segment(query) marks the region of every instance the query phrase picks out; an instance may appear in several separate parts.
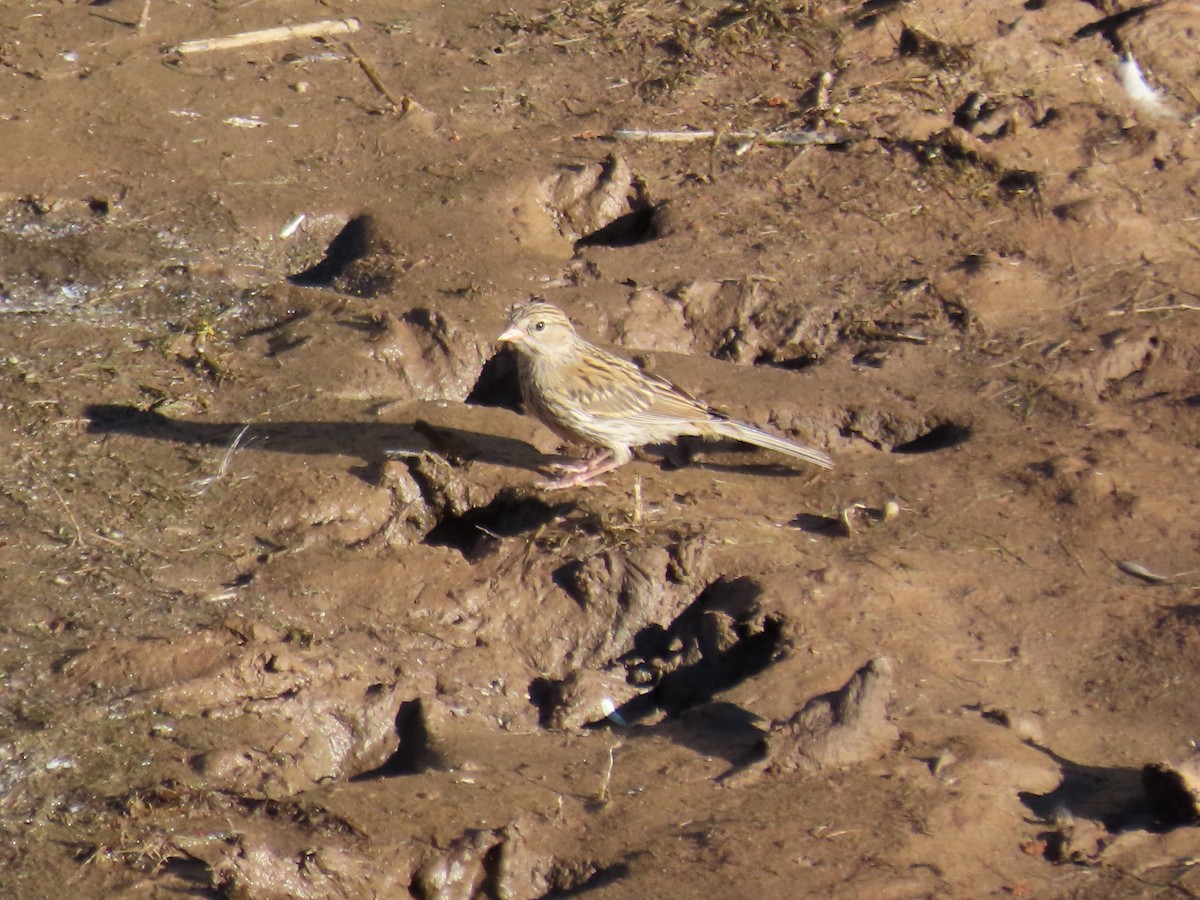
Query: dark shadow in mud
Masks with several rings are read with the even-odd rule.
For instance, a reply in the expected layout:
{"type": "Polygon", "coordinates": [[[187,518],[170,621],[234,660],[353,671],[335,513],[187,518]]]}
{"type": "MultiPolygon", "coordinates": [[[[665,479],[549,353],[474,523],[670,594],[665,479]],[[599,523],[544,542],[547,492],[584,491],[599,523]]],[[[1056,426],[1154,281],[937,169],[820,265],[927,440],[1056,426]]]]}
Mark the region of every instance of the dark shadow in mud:
{"type": "Polygon", "coordinates": [[[666,628],[656,624],[643,629],[633,637],[633,650],[621,660],[627,664],[650,666],[680,658],[690,661],[668,669],[649,693],[641,696],[652,698],[655,707],[672,716],[713,700],[716,694],[759,674],[778,659],[784,648],[784,621],[780,616],[758,614],[758,600],[762,593],[761,586],[751,578],[740,577],[732,579],[721,578],[706,587],[686,609],[666,628]]]}
{"type": "Polygon", "coordinates": [[[971,439],[973,433],[970,426],[951,422],[943,422],[916,438],[893,447],[891,452],[901,454],[924,454],[952,448],[965,443],[971,439]]]}
{"type": "Polygon", "coordinates": [[[634,210],[619,217],[576,241],[573,248],[575,252],[588,247],[600,246],[614,248],[628,247],[653,241],[660,235],[656,219],[656,208],[648,205],[634,210]]]}
{"type": "Polygon", "coordinates": [[[471,405],[506,408],[515,412],[521,412],[523,407],[517,370],[516,353],[509,348],[495,354],[484,363],[479,376],[464,402],[471,405]]]}
{"type": "Polygon", "coordinates": [[[858,12],[854,14],[854,27],[861,30],[875,27],[882,17],[909,3],[914,0],[866,0],[861,5],[858,12]]]}
{"type": "Polygon", "coordinates": [[[1101,822],[1110,832],[1132,827],[1144,827],[1148,824],[1149,814],[1142,785],[1142,769],[1122,766],[1093,766],[1076,763],[1043,746],[1027,741],[1027,745],[1047,756],[1061,768],[1062,780],[1054,790],[1045,794],[1019,792],[1020,801],[1038,818],[1051,823],[1067,812],[1071,817],[1101,822]]]}
{"type": "Polygon", "coordinates": [[[422,700],[418,698],[400,703],[395,720],[395,732],[398,739],[398,747],[386,761],[376,768],[353,775],[349,782],[359,782],[415,774],[444,767],[444,761],[433,745],[422,700]]]}
{"type": "Polygon", "coordinates": [[[240,450],[265,450],[302,455],[349,454],[360,456],[366,464],[378,464],[391,455],[413,452],[433,451],[444,456],[475,460],[538,472],[542,457],[532,445],[516,439],[431,424],[420,420],[410,423],[388,422],[336,422],[304,421],[249,423],[235,422],[202,422],[173,419],[156,412],[125,405],[105,404],[86,406],[82,414],[89,421],[88,432],[94,434],[120,434],[187,445],[211,447],[231,447],[236,438],[240,450]]]}
{"type": "Polygon", "coordinates": [[[830,537],[848,537],[849,534],[843,521],[836,517],[817,514],[800,513],[791,520],[789,524],[808,534],[830,537]]]}
{"type": "Polygon", "coordinates": [[[369,251],[373,226],[372,218],[364,215],[352,218],[332,240],[326,250],[323,259],[311,267],[288,278],[291,283],[300,286],[328,286],[346,271],[350,264],[364,257],[369,251]]]}
{"type": "Polygon", "coordinates": [[[895,512],[889,510],[887,505],[880,507],[870,507],[860,502],[844,508],[840,516],[827,515],[815,513],[799,513],[788,524],[804,532],[816,536],[835,538],[848,538],[886,522],[895,512]]]}
{"type": "Polygon", "coordinates": [[[743,442],[731,439],[684,436],[675,444],[652,444],[639,449],[635,457],[658,458],[663,470],[668,471],[691,467],[706,471],[777,477],[811,476],[822,470],[810,464],[743,442]],[[747,456],[747,462],[725,462],[707,458],[714,454],[741,454],[747,456]]]}
{"type": "Polygon", "coordinates": [[[1200,627],[1200,604],[1184,603],[1165,608],[1156,623],[1156,628],[1174,628],[1177,624],[1192,628],[1200,627]]]}
{"type": "Polygon", "coordinates": [[[505,488],[486,506],[472,508],[461,515],[447,515],[422,539],[425,545],[457,549],[467,561],[473,563],[495,552],[506,537],[513,537],[535,529],[565,515],[576,508],[576,504],[570,501],[551,504],[536,497],[524,496],[517,491],[505,488]]]}
{"type": "Polygon", "coordinates": [[[763,365],[788,371],[801,371],[815,367],[821,360],[817,357],[808,354],[790,357],[763,356],[755,360],[755,365],[763,365]]]}
{"type": "Polygon", "coordinates": [[[171,876],[181,881],[191,883],[193,887],[175,891],[178,896],[197,898],[211,898],[217,900],[228,896],[225,890],[209,887],[220,882],[220,877],[215,873],[211,864],[190,856],[170,856],[161,865],[158,871],[163,874],[171,876]]]}
{"type": "Polygon", "coordinates": [[[1122,54],[1128,51],[1120,32],[1123,27],[1139,20],[1149,12],[1163,5],[1163,0],[1157,0],[1157,2],[1145,3],[1105,16],[1098,20],[1080,27],[1072,34],[1072,40],[1077,41],[1096,35],[1102,36],[1108,41],[1114,52],[1122,54]]]}
{"type": "MultiPolygon", "coordinates": [[[[680,714],[655,723],[642,725],[637,723],[656,713],[659,709],[652,697],[644,695],[622,705],[615,713],[625,724],[603,718],[584,727],[588,730],[613,730],[622,737],[654,736],[667,739],[700,755],[722,759],[734,766],[744,765],[761,756],[767,723],[758,715],[730,702],[713,700],[688,709],[680,714]]],[[[531,687],[531,697],[536,701],[536,685],[531,687]]]]}
{"type": "Polygon", "coordinates": [[[762,747],[769,723],[757,715],[735,704],[722,701],[713,701],[687,710],[676,718],[667,720],[654,727],[654,733],[702,755],[722,759],[734,766],[744,765],[762,756],[762,747]]]}

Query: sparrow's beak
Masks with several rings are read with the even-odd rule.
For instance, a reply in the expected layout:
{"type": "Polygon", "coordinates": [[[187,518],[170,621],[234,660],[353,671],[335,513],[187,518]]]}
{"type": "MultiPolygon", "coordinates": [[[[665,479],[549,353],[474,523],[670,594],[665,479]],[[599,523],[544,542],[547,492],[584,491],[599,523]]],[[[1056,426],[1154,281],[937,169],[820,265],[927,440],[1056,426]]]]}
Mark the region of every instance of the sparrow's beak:
{"type": "Polygon", "coordinates": [[[516,325],[510,326],[498,336],[497,341],[505,343],[515,343],[520,341],[526,336],[524,331],[516,325]]]}

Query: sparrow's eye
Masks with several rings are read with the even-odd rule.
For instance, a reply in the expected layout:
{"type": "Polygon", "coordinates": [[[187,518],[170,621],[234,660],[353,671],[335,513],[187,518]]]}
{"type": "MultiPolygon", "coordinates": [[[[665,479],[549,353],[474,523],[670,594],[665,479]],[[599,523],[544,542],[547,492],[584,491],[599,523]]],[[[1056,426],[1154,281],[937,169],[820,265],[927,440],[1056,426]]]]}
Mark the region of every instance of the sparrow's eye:
{"type": "Polygon", "coordinates": [[[533,326],[533,330],[536,332],[541,332],[545,330],[546,325],[545,321],[538,320],[533,326]]]}

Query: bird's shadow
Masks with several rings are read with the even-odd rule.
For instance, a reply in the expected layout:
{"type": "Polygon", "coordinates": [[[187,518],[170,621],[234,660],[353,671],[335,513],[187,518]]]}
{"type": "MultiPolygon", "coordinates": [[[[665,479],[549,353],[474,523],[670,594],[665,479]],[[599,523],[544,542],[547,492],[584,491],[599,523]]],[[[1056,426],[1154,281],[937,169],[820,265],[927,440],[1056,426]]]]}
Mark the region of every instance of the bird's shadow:
{"type": "MultiPolygon", "coordinates": [[[[451,427],[417,419],[407,422],[310,421],[256,422],[205,422],[171,418],[156,411],[123,404],[93,404],[83,409],[90,434],[119,434],[200,447],[229,447],[237,440],[237,447],[303,455],[343,454],[358,455],[365,465],[374,465],[391,455],[432,450],[455,462],[477,461],[544,474],[548,458],[528,442],[495,434],[451,427]]],[[[803,475],[805,470],[774,463],[750,463],[742,465],[693,461],[691,450],[698,445],[686,440],[682,445],[653,445],[646,448],[665,471],[692,466],[706,470],[777,475],[803,475]]],[[[735,440],[704,441],[703,448],[710,452],[747,448],[735,440]]]]}
{"type": "Polygon", "coordinates": [[[650,444],[640,450],[642,456],[657,460],[664,471],[694,468],[705,471],[777,477],[811,476],[814,471],[814,466],[801,464],[793,465],[775,461],[757,461],[776,455],[748,443],[726,438],[699,438],[691,436],[683,436],[675,444],[650,444]],[[748,456],[755,455],[754,460],[742,463],[717,461],[705,457],[718,453],[742,453],[748,456]]]}
{"type": "Polygon", "coordinates": [[[358,456],[370,467],[393,455],[431,450],[456,462],[476,461],[539,472],[545,458],[528,442],[498,435],[433,424],[421,419],[405,422],[289,421],[281,422],[204,422],[174,419],[157,412],[121,404],[88,405],[83,412],[90,433],[124,435],[201,447],[230,447],[236,441],[239,448],[305,455],[333,454],[358,456]]]}

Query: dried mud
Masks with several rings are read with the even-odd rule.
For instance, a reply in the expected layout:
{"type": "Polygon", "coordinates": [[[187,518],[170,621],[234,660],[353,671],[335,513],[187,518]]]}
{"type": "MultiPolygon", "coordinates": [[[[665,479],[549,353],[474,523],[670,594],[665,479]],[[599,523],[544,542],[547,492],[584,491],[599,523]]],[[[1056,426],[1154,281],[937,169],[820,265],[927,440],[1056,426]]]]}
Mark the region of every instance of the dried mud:
{"type": "Polygon", "coordinates": [[[1196,147],[1199,5],[1181,0],[1135,7],[1102,2],[628,3],[75,3],[30,2],[0,9],[0,353],[5,489],[0,495],[0,887],[5,896],[409,897],[1194,896],[1200,889],[1195,799],[1200,493],[1200,156],[1196,147]],[[585,331],[736,415],[829,451],[838,465],[826,474],[732,443],[652,448],[597,488],[548,493],[534,487],[555,437],[521,413],[511,360],[494,345],[508,306],[535,293],[563,306],[585,331]],[[182,41],[351,15],[355,33],[180,54],[182,41]],[[1155,93],[1130,81],[1135,58],[1155,93]]]}

